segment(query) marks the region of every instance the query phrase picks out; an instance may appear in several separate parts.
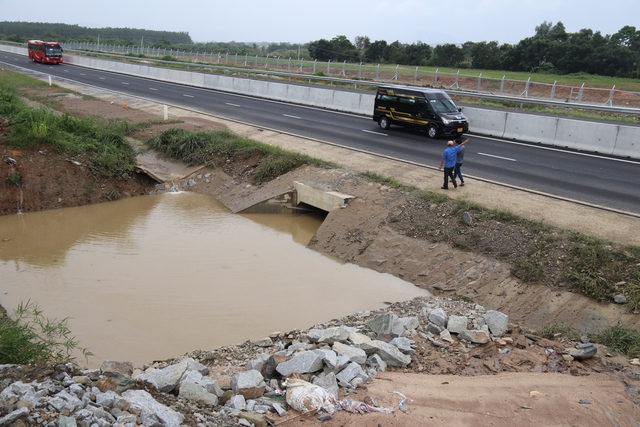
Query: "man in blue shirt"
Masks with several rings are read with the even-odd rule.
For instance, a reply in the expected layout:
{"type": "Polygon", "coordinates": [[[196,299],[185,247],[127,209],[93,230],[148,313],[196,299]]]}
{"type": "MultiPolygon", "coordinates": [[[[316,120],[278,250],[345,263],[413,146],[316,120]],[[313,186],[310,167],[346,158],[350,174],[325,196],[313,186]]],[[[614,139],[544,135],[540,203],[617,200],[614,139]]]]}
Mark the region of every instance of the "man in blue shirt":
{"type": "Polygon", "coordinates": [[[448,185],[449,179],[451,179],[455,189],[457,185],[454,174],[454,170],[456,162],[456,156],[461,147],[465,145],[469,141],[468,139],[455,146],[455,142],[451,140],[447,142],[448,147],[444,150],[439,168],[440,169],[444,168],[444,183],[442,189],[448,190],[448,185]]]}

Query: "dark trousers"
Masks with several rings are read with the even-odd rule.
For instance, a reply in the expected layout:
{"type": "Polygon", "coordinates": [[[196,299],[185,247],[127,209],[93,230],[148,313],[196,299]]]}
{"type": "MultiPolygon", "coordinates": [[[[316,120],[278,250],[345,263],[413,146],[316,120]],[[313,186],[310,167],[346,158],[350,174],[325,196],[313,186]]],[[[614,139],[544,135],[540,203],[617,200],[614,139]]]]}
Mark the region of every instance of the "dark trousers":
{"type": "Polygon", "coordinates": [[[449,178],[453,181],[455,179],[454,174],[454,166],[450,167],[444,167],[444,181],[443,188],[448,189],[449,178]]]}
{"type": "Polygon", "coordinates": [[[456,163],[454,169],[454,178],[459,177],[461,183],[464,183],[464,181],[463,177],[461,173],[461,169],[462,163],[456,163]]]}

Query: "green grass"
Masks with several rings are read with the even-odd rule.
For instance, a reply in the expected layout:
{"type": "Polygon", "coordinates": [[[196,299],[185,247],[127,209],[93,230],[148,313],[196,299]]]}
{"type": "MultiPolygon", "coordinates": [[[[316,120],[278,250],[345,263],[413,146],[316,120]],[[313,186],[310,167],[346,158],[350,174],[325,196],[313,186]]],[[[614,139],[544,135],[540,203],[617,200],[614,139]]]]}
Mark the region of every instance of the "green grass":
{"type": "Polygon", "coordinates": [[[205,165],[211,167],[216,167],[216,160],[222,159],[251,158],[255,157],[257,162],[252,180],[254,184],[264,183],[305,164],[327,168],[338,167],[333,163],[320,160],[299,153],[287,151],[283,149],[238,136],[230,132],[222,130],[208,131],[189,131],[181,129],[173,128],[147,140],[146,144],[151,148],[170,158],[179,159],[191,165],[205,165]]]}
{"type": "Polygon", "coordinates": [[[441,193],[429,191],[424,191],[420,193],[419,197],[426,202],[438,204],[447,202],[449,200],[448,196],[445,195],[441,193]]]}
{"type": "Polygon", "coordinates": [[[361,176],[365,178],[370,181],[378,183],[389,187],[394,189],[398,189],[406,191],[412,191],[417,188],[413,186],[409,186],[402,184],[393,177],[386,177],[376,173],[368,171],[366,171],[359,174],[361,176]]]}
{"type": "Polygon", "coordinates": [[[71,362],[75,359],[72,354],[76,350],[80,351],[86,359],[93,354],[85,348],[78,347],[78,342],[67,327],[69,318],[61,319],[48,319],[44,317],[37,303],[29,301],[25,303],[21,303],[15,311],[12,319],[2,316],[0,320],[0,364],[25,364],[51,362],[71,362]]]}
{"type": "Polygon", "coordinates": [[[581,331],[566,324],[553,324],[544,325],[537,334],[542,337],[555,340],[561,336],[577,342],[581,341],[581,336],[586,336],[590,342],[600,344],[605,346],[610,350],[624,355],[630,358],[640,357],[640,332],[634,329],[619,324],[596,331],[581,331]]]}
{"type": "Polygon", "coordinates": [[[16,93],[24,82],[24,78],[15,78],[14,73],[8,73],[9,80],[14,82],[14,87],[8,87],[8,82],[1,78],[2,84],[0,91],[0,116],[8,118],[11,123],[11,132],[4,140],[4,144],[11,148],[33,150],[46,146],[59,153],[67,153],[71,156],[85,154],[90,158],[89,167],[96,174],[100,176],[123,178],[130,176],[136,163],[136,152],[125,137],[141,127],[148,126],[148,124],[133,125],[129,121],[119,119],[105,120],[99,117],[76,118],[66,113],[62,114],[43,108],[32,108],[26,105],[16,93]]]}

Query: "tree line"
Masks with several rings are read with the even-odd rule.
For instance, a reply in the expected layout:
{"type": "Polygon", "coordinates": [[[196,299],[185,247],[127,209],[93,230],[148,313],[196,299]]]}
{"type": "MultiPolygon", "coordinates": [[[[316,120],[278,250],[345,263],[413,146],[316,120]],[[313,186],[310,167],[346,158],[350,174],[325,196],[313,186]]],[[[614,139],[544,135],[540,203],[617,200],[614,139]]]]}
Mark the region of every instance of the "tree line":
{"type": "Polygon", "coordinates": [[[149,45],[164,40],[173,44],[192,44],[192,39],[187,32],[160,31],[130,28],[91,28],[67,24],[57,23],[20,22],[4,21],[0,23],[0,37],[5,40],[23,43],[30,39],[54,40],[61,42],[73,41],[82,42],[95,42],[99,39],[101,43],[105,43],[125,45],[138,45],[145,42],[149,45]]]}
{"type": "Polygon", "coordinates": [[[545,21],[535,28],[535,34],[522,40],[516,44],[499,44],[495,41],[466,42],[461,45],[450,43],[433,46],[420,42],[409,44],[379,40],[371,41],[368,36],[357,36],[353,43],[342,34],[329,40],[321,39],[302,44],[280,43],[263,44],[234,42],[218,42],[194,43],[188,33],[125,28],[89,28],[76,25],[20,22],[6,22],[0,22],[0,39],[25,43],[30,37],[65,42],[71,41],[121,45],[142,45],[148,47],[243,55],[266,55],[337,62],[355,62],[395,64],[413,66],[424,66],[530,72],[546,72],[554,74],[568,74],[581,73],[617,77],[640,78],[640,31],[633,26],[625,26],[613,35],[603,35],[590,29],[583,29],[575,33],[568,33],[561,21],[555,24],[545,21]]]}
{"type": "Polygon", "coordinates": [[[562,21],[554,24],[545,21],[535,28],[535,35],[524,39],[516,44],[499,44],[495,41],[467,42],[459,46],[455,44],[443,44],[433,47],[424,43],[403,44],[397,41],[388,44],[385,40],[372,41],[366,36],[358,36],[353,44],[344,36],[337,36],[330,40],[322,39],[310,42],[307,47],[311,57],[320,61],[382,63],[388,63],[404,65],[431,66],[529,72],[547,72],[555,74],[587,73],[606,76],[640,78],[640,31],[632,26],[625,26],[613,35],[603,35],[590,29],[583,29],[576,33],[567,33],[562,21]]]}

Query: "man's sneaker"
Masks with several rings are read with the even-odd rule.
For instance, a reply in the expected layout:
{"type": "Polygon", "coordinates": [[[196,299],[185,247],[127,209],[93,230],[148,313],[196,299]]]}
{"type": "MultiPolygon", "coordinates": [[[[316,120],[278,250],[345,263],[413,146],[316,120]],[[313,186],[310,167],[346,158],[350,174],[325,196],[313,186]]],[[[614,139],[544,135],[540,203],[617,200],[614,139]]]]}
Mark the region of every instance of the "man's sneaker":
{"type": "Polygon", "coordinates": [[[452,181],[454,188],[457,188],[457,185],[456,180],[454,180],[452,181]]]}

